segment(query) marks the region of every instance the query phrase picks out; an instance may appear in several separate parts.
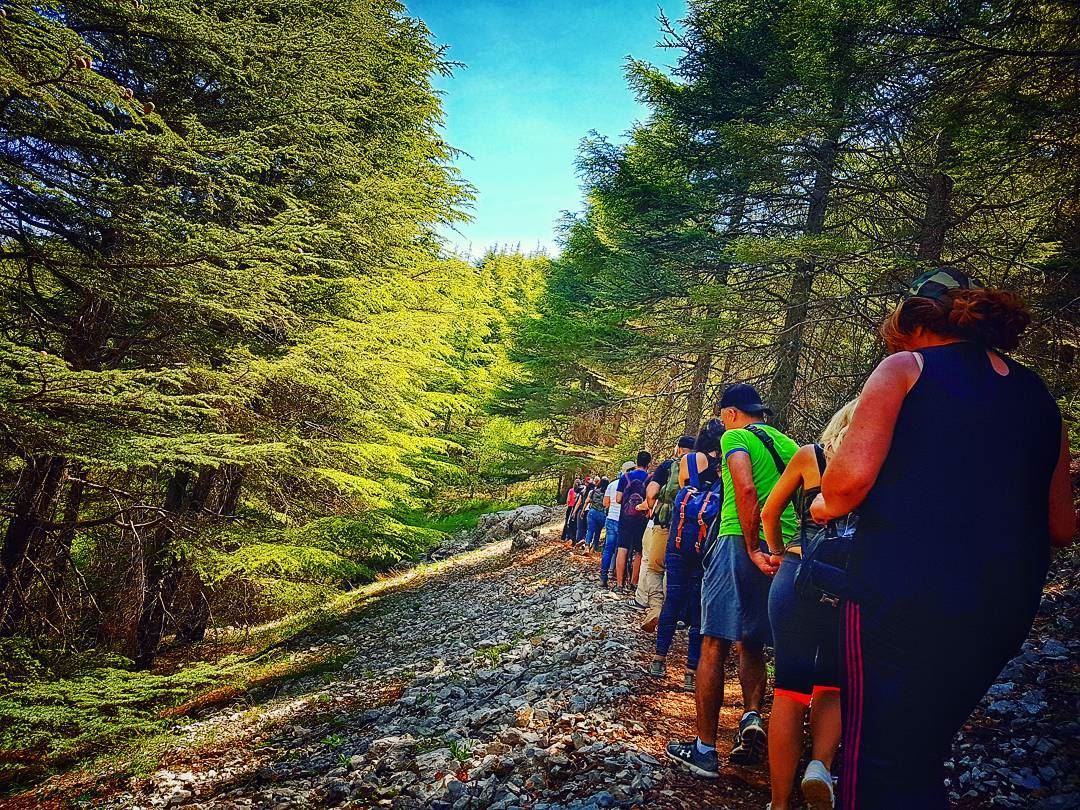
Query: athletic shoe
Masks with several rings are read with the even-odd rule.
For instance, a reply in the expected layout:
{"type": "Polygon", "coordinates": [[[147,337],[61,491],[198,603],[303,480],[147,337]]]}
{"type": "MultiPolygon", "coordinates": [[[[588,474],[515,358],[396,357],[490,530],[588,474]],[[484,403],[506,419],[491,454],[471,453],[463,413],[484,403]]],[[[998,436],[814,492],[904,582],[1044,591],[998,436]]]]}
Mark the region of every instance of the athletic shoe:
{"type": "Polygon", "coordinates": [[[671,742],[666,745],[666,752],[668,757],[693,774],[704,778],[715,779],[719,777],[717,757],[715,750],[707,753],[702,753],[697,749],[696,740],[691,740],[686,742],[671,742]]]}
{"type": "Polygon", "coordinates": [[[693,671],[686,671],[684,678],[684,684],[683,689],[685,692],[694,693],[696,690],[696,673],[693,671]]]}
{"type": "Polygon", "coordinates": [[[649,675],[658,678],[663,678],[665,674],[665,668],[666,662],[662,660],[653,659],[650,664],[647,671],[649,675]]]}
{"type": "Polygon", "coordinates": [[[810,810],[831,810],[834,806],[834,795],[832,777],[829,771],[820,760],[812,760],[808,765],[801,783],[801,790],[810,810]]]}
{"type": "Polygon", "coordinates": [[[760,715],[756,712],[749,712],[740,723],[739,730],[735,736],[734,745],[730,755],[730,760],[733,764],[742,765],[757,765],[763,761],[767,746],[767,739],[760,715]]]}
{"type": "Polygon", "coordinates": [[[648,606],[646,605],[642,605],[637,601],[636,597],[633,597],[628,601],[631,606],[640,610],[646,610],[648,606]]]}

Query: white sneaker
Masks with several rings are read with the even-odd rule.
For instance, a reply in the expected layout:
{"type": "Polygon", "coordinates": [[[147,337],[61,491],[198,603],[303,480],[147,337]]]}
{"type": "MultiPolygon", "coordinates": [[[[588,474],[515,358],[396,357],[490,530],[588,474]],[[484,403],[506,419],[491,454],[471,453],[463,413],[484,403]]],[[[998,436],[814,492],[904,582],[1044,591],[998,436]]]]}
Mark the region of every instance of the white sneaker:
{"type": "Polygon", "coordinates": [[[801,783],[801,790],[810,810],[831,810],[834,806],[834,796],[832,776],[830,772],[821,761],[812,760],[808,765],[801,783]]]}

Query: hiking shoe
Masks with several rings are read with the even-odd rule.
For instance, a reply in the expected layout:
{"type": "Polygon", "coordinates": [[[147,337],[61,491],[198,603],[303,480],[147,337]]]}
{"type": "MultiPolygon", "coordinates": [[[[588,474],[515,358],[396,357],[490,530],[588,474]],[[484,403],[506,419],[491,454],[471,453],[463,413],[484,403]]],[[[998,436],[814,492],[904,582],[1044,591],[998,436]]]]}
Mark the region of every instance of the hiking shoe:
{"type": "Polygon", "coordinates": [[[694,693],[696,690],[696,673],[693,671],[686,671],[684,678],[684,684],[683,689],[685,692],[694,693]]]}
{"type": "Polygon", "coordinates": [[[666,662],[663,660],[653,659],[650,664],[647,671],[649,675],[658,678],[663,678],[665,674],[665,668],[666,662]]]}
{"type": "Polygon", "coordinates": [[[757,765],[763,761],[767,745],[767,739],[760,715],[756,712],[749,712],[740,723],[739,730],[735,736],[734,744],[729,759],[733,764],[742,765],[757,765]]]}
{"type": "Polygon", "coordinates": [[[637,601],[636,597],[632,597],[628,602],[633,607],[639,610],[643,610],[647,609],[648,605],[642,605],[637,601]]]}
{"type": "Polygon", "coordinates": [[[801,783],[801,790],[810,810],[831,810],[834,806],[834,794],[832,777],[830,772],[821,761],[812,760],[807,767],[801,783]]]}
{"type": "Polygon", "coordinates": [[[696,776],[711,779],[715,779],[719,777],[717,757],[715,750],[707,753],[702,753],[697,750],[696,739],[684,742],[671,742],[666,745],[666,752],[668,757],[696,776]]]}

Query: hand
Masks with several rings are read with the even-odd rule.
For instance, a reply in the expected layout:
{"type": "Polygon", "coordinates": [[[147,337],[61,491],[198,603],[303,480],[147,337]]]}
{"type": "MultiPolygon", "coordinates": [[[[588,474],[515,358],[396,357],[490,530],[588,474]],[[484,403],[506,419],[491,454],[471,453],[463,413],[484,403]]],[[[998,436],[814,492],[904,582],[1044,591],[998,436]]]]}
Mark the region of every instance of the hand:
{"type": "Polygon", "coordinates": [[[819,493],[815,498],[811,505],[810,512],[812,518],[818,525],[826,525],[830,519],[823,494],[819,493]]]}
{"type": "Polygon", "coordinates": [[[765,574],[771,577],[777,572],[779,565],[772,563],[772,557],[759,550],[755,550],[749,555],[752,562],[765,574]]]}

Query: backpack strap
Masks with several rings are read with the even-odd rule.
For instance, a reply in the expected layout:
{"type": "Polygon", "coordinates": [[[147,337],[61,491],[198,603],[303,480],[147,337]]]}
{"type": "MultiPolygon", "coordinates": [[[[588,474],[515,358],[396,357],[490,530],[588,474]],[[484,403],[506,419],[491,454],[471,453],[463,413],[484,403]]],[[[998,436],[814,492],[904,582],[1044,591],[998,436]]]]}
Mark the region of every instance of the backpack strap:
{"type": "MultiPolygon", "coordinates": [[[[698,454],[696,451],[686,455],[688,470],[688,480],[687,485],[696,489],[700,488],[699,474],[696,457],[698,454]]],[[[676,476],[678,475],[678,471],[676,471],[676,476]]]]}
{"type": "Polygon", "coordinates": [[[787,466],[776,449],[774,439],[756,424],[747,425],[745,429],[759,439],[772,458],[777,470],[781,475],[787,466]]]}
{"type": "Polygon", "coordinates": [[[826,468],[826,459],[823,447],[819,444],[814,444],[814,448],[818,466],[819,468],[819,474],[823,475],[826,468]]]}

